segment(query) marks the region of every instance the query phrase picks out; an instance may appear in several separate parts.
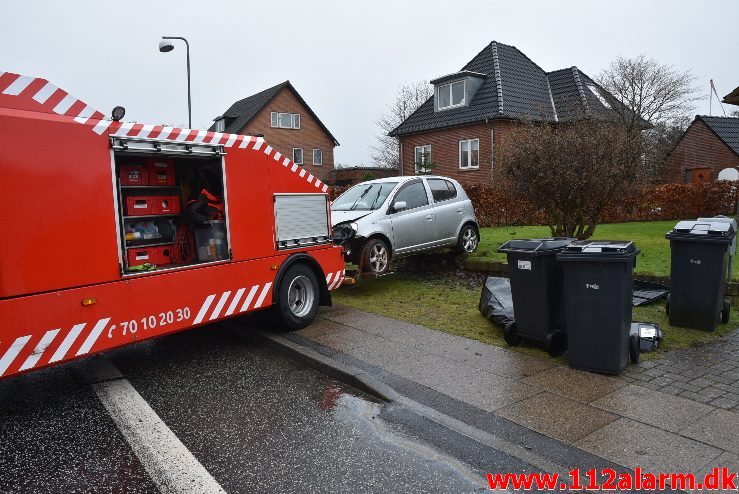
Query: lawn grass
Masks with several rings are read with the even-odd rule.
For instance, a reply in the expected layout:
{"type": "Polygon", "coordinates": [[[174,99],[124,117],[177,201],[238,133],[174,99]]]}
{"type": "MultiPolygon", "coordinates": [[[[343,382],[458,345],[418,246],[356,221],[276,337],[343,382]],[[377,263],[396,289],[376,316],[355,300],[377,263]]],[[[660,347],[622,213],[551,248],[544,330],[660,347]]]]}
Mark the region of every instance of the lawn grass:
{"type": "MultiPolygon", "coordinates": [[[[632,240],[641,252],[638,257],[635,273],[662,276],[670,276],[670,248],[669,241],[664,238],[665,233],[671,230],[675,226],[676,220],[663,221],[604,224],[598,226],[592,239],[607,240],[632,240]]],[[[477,251],[470,256],[475,259],[488,259],[492,261],[506,261],[506,255],[496,252],[498,248],[508,240],[514,239],[547,237],[551,235],[548,227],[540,226],[519,226],[517,227],[504,227],[482,228],[480,244],[477,251]]],[[[739,279],[738,261],[735,257],[734,262],[733,279],[739,279]]]]}
{"type": "MultiPolygon", "coordinates": [[[[374,280],[363,280],[356,286],[346,286],[333,293],[333,301],[366,311],[431,328],[498,346],[507,346],[503,339],[501,328],[485,318],[477,310],[482,287],[481,277],[479,283],[453,273],[433,274],[396,273],[374,280]]],[[[644,359],[660,358],[667,350],[700,345],[727,333],[739,325],[739,313],[732,310],[730,323],[721,325],[714,333],[669,326],[664,310],[664,302],[660,302],[645,306],[633,308],[633,321],[657,322],[663,330],[664,339],[658,352],[641,354],[644,359]]],[[[543,350],[522,344],[516,350],[549,358],[543,350]]]]}

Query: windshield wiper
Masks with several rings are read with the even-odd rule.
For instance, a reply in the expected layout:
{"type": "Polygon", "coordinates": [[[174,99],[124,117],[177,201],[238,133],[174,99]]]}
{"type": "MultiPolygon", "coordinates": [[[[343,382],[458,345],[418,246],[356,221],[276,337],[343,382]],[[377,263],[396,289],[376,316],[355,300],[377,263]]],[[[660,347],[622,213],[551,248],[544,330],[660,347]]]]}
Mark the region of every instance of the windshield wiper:
{"type": "Polygon", "coordinates": [[[375,205],[382,191],[382,186],[380,186],[379,188],[378,186],[378,191],[376,196],[372,202],[370,204],[370,209],[372,210],[376,209],[375,205]]]}
{"type": "Polygon", "coordinates": [[[372,187],[373,186],[370,186],[357,198],[349,209],[349,211],[354,210],[357,205],[362,198],[369,192],[372,187]]]}

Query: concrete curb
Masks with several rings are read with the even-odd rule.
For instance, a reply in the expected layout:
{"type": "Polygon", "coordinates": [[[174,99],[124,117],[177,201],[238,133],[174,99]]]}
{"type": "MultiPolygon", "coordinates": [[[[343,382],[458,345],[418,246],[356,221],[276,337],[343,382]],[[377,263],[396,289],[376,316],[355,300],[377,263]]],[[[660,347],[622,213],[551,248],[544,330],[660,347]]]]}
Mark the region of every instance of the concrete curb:
{"type": "Polygon", "coordinates": [[[401,396],[391,387],[379,381],[362,370],[350,366],[319,353],[312,349],[296,343],[278,334],[256,329],[244,329],[234,322],[229,321],[221,324],[227,329],[243,339],[258,343],[346,384],[388,402],[396,402],[401,396]]]}

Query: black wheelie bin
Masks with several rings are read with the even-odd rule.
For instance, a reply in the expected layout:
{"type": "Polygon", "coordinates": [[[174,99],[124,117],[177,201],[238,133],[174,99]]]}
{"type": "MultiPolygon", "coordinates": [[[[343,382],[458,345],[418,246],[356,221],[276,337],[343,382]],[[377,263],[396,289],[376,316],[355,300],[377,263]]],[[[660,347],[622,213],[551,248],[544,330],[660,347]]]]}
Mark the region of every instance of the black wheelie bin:
{"type": "Polygon", "coordinates": [[[670,324],[674,326],[713,331],[721,321],[728,322],[730,315],[730,300],[724,297],[728,268],[730,260],[729,251],[736,234],[733,224],[722,219],[705,218],[700,220],[680,221],[665,237],[670,240],[671,254],[671,285],[666,307],[670,324]]]}
{"type": "Polygon", "coordinates": [[[632,312],[633,270],[639,251],[631,241],[574,241],[557,254],[557,260],[564,264],[565,287],[565,314],[569,364],[571,368],[618,375],[626,366],[630,355],[633,360],[638,360],[639,350],[638,335],[630,336],[632,312]]]}
{"type": "Polygon", "coordinates": [[[563,290],[564,286],[563,265],[556,261],[556,254],[575,239],[569,238],[511,239],[497,250],[507,255],[515,321],[505,326],[504,335],[506,342],[511,345],[517,345],[523,339],[543,346],[550,355],[555,356],[561,355],[566,348],[566,337],[564,323],[563,290]]]}

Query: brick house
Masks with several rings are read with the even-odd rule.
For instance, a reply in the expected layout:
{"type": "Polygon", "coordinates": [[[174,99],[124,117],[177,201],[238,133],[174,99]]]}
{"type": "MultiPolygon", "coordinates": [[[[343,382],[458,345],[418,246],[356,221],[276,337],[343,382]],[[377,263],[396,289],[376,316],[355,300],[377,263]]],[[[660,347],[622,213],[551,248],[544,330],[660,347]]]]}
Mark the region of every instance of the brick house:
{"type": "Polygon", "coordinates": [[[431,163],[432,173],[452,177],[465,184],[489,184],[497,153],[504,144],[511,128],[523,119],[555,123],[571,121],[585,115],[609,119],[615,117],[611,106],[619,104],[617,100],[576,67],[546,72],[515,47],[493,41],[459,71],[432,80],[434,95],[389,134],[400,140],[400,175],[409,175],[423,172],[425,164],[431,163]]]}
{"type": "Polygon", "coordinates": [[[703,116],[697,115],[665,159],[666,181],[674,183],[691,183],[717,180],[720,171],[727,168],[733,168],[739,170],[739,118],[733,117],[721,117],[703,116]]]}
{"type": "Polygon", "coordinates": [[[329,183],[334,167],[334,147],[340,144],[295,89],[288,80],[282,83],[236,102],[222,115],[215,118],[214,123],[209,130],[230,133],[254,135],[263,135],[272,147],[298,164],[302,165],[312,174],[329,183]]]}

